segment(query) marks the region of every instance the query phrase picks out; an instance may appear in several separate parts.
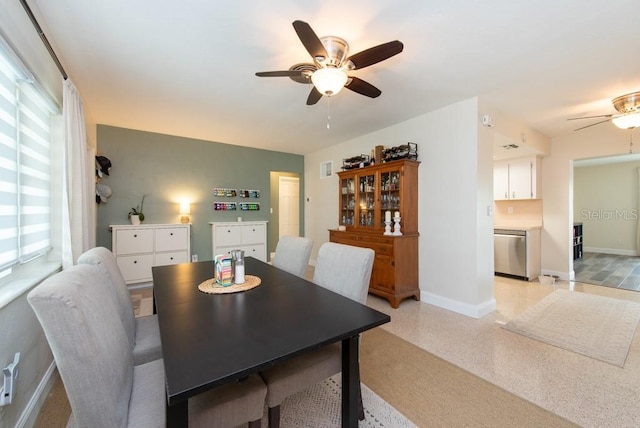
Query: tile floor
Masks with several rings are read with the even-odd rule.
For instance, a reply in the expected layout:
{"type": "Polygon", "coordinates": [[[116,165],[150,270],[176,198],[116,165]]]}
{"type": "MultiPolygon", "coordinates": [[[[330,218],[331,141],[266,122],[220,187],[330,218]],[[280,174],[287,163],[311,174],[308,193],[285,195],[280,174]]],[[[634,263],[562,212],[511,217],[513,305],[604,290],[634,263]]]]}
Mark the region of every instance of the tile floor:
{"type": "Polygon", "coordinates": [[[597,253],[585,252],[582,259],[574,260],[574,264],[575,280],[588,283],[629,290],[640,291],[640,257],[597,253]]]}
{"type": "MultiPolygon", "coordinates": [[[[640,427],[640,333],[636,332],[625,366],[621,368],[524,337],[501,328],[500,324],[513,318],[553,291],[554,287],[499,277],[495,277],[495,290],[497,311],[480,319],[474,319],[421,302],[406,299],[397,310],[391,309],[387,301],[370,295],[368,305],[391,315],[391,323],[381,327],[513,393],[585,427],[640,427]]],[[[556,286],[579,292],[591,293],[640,302],[640,293],[619,289],[572,282],[560,281],[556,286]]]]}

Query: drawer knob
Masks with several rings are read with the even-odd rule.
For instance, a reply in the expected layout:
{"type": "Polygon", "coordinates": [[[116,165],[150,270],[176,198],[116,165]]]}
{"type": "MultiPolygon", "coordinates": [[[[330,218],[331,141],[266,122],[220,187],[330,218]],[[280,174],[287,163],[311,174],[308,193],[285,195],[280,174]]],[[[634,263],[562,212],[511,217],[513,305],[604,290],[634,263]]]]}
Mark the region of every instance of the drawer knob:
{"type": "Polygon", "coordinates": [[[170,260],[173,260],[175,258],[171,257],[170,256],[170,260]]]}
{"type": "Polygon", "coordinates": [[[171,231],[170,236],[173,236],[173,233],[171,231]]]}
{"type": "Polygon", "coordinates": [[[135,261],[132,263],[137,264],[137,260],[133,260],[135,261]]]}
{"type": "Polygon", "coordinates": [[[137,237],[137,234],[134,234],[134,238],[137,237]]]}

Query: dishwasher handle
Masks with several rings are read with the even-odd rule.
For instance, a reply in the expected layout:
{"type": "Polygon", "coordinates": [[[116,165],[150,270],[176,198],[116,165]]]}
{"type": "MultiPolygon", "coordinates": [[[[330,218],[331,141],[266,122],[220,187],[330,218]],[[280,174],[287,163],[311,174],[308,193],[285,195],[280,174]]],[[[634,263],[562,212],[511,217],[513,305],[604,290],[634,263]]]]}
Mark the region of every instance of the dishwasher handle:
{"type": "Polygon", "coordinates": [[[526,239],[526,236],[524,235],[506,234],[496,234],[498,233],[494,234],[494,237],[498,237],[513,238],[519,238],[522,240],[526,239]]]}

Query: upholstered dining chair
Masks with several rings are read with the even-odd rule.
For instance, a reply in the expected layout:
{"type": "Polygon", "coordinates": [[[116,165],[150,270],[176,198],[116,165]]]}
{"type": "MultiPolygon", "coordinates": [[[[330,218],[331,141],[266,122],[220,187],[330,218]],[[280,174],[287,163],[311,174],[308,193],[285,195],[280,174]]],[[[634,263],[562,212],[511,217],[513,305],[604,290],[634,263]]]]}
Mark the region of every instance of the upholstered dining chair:
{"type": "MultiPolygon", "coordinates": [[[[341,343],[335,343],[285,362],[260,373],[267,386],[267,402],[270,428],[279,427],[280,415],[280,407],[285,398],[341,372],[341,343]]],[[[374,250],[329,242],[322,245],[318,254],[313,279],[314,283],[365,305],[375,255],[374,250]]],[[[364,412],[362,406],[361,391],[359,391],[360,399],[359,419],[364,420],[364,412]]]]}
{"type": "Polygon", "coordinates": [[[151,315],[136,318],[131,298],[130,293],[112,252],[105,247],[94,247],[81,255],[78,259],[78,264],[85,264],[94,265],[98,267],[102,275],[109,279],[108,284],[113,290],[111,296],[116,298],[117,312],[121,320],[133,351],[135,365],[145,363],[162,357],[160,336],[157,315],[151,315]]]}
{"type": "MultiPolygon", "coordinates": [[[[28,294],[27,298],[41,325],[51,349],[73,412],[67,427],[166,427],[166,405],[164,368],[162,359],[138,365],[133,365],[133,356],[128,339],[109,293],[110,289],[98,267],[90,265],[76,265],[45,280],[28,294]]],[[[236,382],[191,398],[188,403],[190,426],[206,427],[215,426],[236,426],[252,420],[251,426],[258,427],[263,413],[266,387],[258,375],[253,375],[240,382],[236,382]]]]}
{"type": "Polygon", "coordinates": [[[272,265],[300,277],[304,278],[306,274],[313,245],[313,241],[307,238],[294,236],[281,236],[276,247],[275,255],[272,261],[272,265]]]}

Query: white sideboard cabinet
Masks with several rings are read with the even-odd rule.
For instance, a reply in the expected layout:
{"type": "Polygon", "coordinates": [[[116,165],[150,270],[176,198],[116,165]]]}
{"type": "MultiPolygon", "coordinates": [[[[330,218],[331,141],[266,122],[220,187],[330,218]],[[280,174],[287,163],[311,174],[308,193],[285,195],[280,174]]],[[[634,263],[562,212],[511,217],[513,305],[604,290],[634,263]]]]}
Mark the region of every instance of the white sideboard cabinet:
{"type": "Polygon", "coordinates": [[[233,250],[239,249],[245,251],[245,257],[250,256],[265,262],[267,261],[267,221],[252,221],[250,222],[210,222],[212,230],[212,240],[213,256],[221,254],[228,254],[233,250]]]}
{"type": "Polygon", "coordinates": [[[152,282],[152,274],[151,267],[156,266],[183,263],[190,261],[190,224],[150,224],[148,225],[111,225],[112,237],[112,249],[119,267],[127,284],[134,284],[148,282],[152,282]]]}

